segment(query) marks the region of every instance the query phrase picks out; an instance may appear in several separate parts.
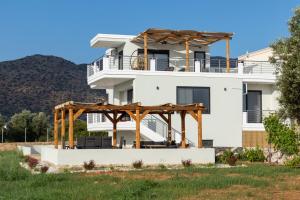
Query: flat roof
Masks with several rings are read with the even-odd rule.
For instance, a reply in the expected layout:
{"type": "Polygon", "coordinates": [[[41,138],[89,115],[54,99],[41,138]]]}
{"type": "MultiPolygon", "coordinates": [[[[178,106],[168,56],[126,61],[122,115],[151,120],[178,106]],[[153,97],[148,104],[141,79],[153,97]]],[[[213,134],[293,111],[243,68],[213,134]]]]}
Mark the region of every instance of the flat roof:
{"type": "Polygon", "coordinates": [[[104,47],[105,48],[112,48],[117,47],[134,38],[136,36],[131,35],[127,35],[109,34],[98,34],[93,38],[91,39],[90,43],[91,47],[98,48],[104,47]]]}

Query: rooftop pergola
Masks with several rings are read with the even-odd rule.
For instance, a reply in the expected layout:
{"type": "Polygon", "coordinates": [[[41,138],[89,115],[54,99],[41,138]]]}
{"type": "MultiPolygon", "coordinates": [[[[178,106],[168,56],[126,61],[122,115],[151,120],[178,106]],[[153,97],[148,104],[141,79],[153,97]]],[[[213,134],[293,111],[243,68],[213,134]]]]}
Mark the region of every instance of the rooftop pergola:
{"type": "Polygon", "coordinates": [[[147,70],[148,64],[148,53],[147,55],[148,44],[160,43],[163,44],[172,44],[185,45],[186,53],[186,66],[185,71],[189,71],[189,46],[195,46],[199,47],[206,46],[221,40],[226,40],[226,71],[229,72],[230,68],[230,49],[229,40],[232,40],[233,33],[217,32],[202,32],[190,30],[180,30],[158,29],[150,28],[143,32],[139,34],[139,35],[132,39],[132,42],[140,43],[144,43],[144,70],[147,70]]]}
{"type": "Polygon", "coordinates": [[[102,113],[112,122],[113,126],[113,146],[117,147],[117,123],[120,122],[121,118],[127,114],[136,122],[136,129],[135,134],[136,144],[136,148],[140,148],[140,124],[144,117],[149,114],[155,114],[160,116],[168,125],[168,136],[167,141],[171,143],[171,134],[172,130],[171,117],[175,112],[180,114],[181,118],[181,148],[186,148],[187,147],[185,135],[185,118],[188,113],[196,120],[198,127],[198,148],[202,148],[202,113],[204,109],[203,104],[174,105],[169,103],[167,104],[152,106],[142,106],[141,103],[136,103],[124,105],[117,105],[101,103],[87,103],[68,101],[68,102],[55,106],[54,113],[54,140],[55,148],[58,148],[59,138],[59,122],[61,125],[61,143],[64,144],[65,138],[65,124],[66,114],[69,118],[69,125],[68,129],[69,139],[69,147],[74,148],[74,121],[84,113],[102,113]]]}

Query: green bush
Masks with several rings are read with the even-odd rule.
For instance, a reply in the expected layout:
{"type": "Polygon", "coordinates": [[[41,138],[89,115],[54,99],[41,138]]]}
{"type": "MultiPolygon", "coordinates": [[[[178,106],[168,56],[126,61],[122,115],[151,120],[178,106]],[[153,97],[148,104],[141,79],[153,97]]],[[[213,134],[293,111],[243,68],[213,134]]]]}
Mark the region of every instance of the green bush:
{"type": "Polygon", "coordinates": [[[231,166],[235,165],[235,163],[237,160],[237,158],[231,150],[225,150],[221,156],[220,155],[220,160],[222,163],[231,165],[231,166]]]}
{"type": "Polygon", "coordinates": [[[245,151],[243,151],[239,157],[240,160],[246,160],[252,162],[264,162],[266,158],[265,157],[262,149],[260,149],[257,147],[254,149],[245,149],[245,151]]]}
{"type": "Polygon", "coordinates": [[[273,114],[263,119],[265,120],[263,121],[265,129],[268,133],[268,142],[272,144],[273,144],[275,150],[279,150],[282,154],[289,155],[297,154],[299,151],[299,144],[297,140],[297,136],[294,129],[289,127],[281,121],[279,116],[277,114],[273,114]]]}
{"type": "Polygon", "coordinates": [[[285,165],[291,167],[300,167],[300,156],[294,156],[293,159],[289,160],[285,162],[285,165]]]}

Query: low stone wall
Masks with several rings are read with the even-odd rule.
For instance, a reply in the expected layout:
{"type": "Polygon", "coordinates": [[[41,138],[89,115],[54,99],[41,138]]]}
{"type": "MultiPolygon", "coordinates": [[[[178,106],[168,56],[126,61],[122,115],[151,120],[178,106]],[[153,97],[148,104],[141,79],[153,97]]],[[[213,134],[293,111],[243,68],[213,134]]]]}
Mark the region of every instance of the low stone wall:
{"type": "Polygon", "coordinates": [[[94,160],[97,165],[131,165],[135,161],[142,160],[144,164],[148,165],[165,164],[181,164],[181,161],[190,159],[194,164],[200,164],[215,163],[215,150],[212,148],[205,148],[199,149],[195,148],[183,149],[57,149],[50,147],[42,147],[41,152],[41,161],[49,162],[59,166],[66,165],[81,165],[87,161],[94,160]]]}
{"type": "Polygon", "coordinates": [[[15,142],[11,143],[0,143],[0,151],[12,151],[17,149],[17,146],[25,146],[38,145],[42,145],[53,144],[53,142],[26,142],[28,143],[22,142],[15,142]]]}

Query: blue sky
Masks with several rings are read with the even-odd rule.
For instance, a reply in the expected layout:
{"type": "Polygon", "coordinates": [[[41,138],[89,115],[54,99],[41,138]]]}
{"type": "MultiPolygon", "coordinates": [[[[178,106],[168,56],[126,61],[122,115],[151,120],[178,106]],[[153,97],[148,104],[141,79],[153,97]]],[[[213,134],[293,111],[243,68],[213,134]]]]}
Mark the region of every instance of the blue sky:
{"type": "MultiPolygon", "coordinates": [[[[177,29],[193,29],[203,31],[235,32],[234,38],[231,42],[231,56],[235,57],[244,53],[266,47],[274,40],[288,35],[287,22],[292,15],[295,7],[300,5],[300,0],[251,0],[246,1],[238,0],[196,0],[192,1],[172,0],[156,0],[146,1],[138,0],[124,1],[64,0],[0,0],[0,61],[15,59],[25,56],[35,54],[54,55],[63,57],[76,63],[87,63],[100,56],[104,50],[90,48],[89,43],[90,39],[98,33],[132,34],[136,34],[150,27],[177,29]]],[[[212,46],[212,55],[225,55],[225,44],[220,42],[212,46]]]]}

